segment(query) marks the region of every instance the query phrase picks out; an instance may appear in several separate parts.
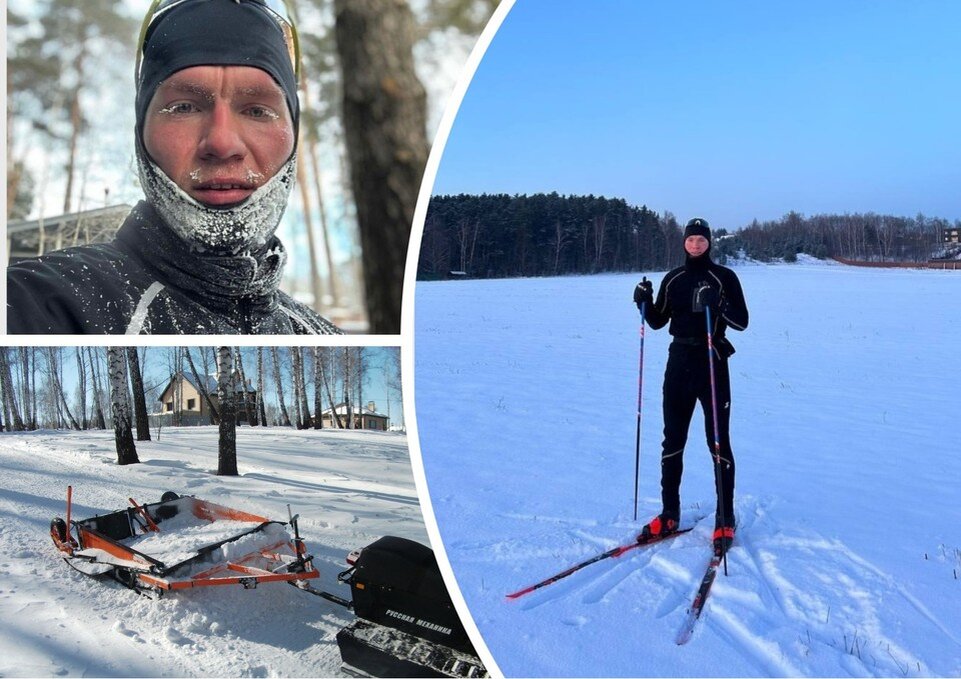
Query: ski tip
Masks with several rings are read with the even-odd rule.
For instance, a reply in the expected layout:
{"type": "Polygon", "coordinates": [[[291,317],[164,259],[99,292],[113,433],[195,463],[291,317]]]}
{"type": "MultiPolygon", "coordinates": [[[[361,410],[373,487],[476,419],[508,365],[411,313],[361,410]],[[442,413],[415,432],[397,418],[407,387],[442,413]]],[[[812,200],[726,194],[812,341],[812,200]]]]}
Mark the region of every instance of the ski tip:
{"type": "Polygon", "coordinates": [[[523,590],[522,590],[505,595],[505,598],[509,600],[515,600],[520,597],[532,591],[532,589],[528,588],[523,590]]]}

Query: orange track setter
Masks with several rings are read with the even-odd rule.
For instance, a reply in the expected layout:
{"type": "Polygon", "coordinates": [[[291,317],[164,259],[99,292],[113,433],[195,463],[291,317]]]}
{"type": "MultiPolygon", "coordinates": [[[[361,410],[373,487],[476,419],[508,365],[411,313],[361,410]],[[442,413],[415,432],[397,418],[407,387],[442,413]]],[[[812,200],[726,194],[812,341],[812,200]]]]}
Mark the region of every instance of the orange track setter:
{"type": "Polygon", "coordinates": [[[210,586],[237,585],[250,589],[262,583],[286,582],[306,589],[308,580],[319,577],[297,528],[297,516],[284,523],[189,496],[165,493],[160,502],[141,505],[131,498],[132,507],[82,520],[71,520],[72,487],[67,486],[67,520],[58,517],[51,520],[51,537],[69,565],[88,576],[107,576],[143,594],[210,586]],[[287,532],[286,525],[293,527],[294,539],[287,532]]]}

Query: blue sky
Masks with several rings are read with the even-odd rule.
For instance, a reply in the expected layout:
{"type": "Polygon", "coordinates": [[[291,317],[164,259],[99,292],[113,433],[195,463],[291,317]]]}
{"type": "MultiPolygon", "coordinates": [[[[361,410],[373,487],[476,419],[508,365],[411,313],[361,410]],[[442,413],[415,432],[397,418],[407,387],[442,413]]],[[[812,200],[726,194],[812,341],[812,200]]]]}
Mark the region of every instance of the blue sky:
{"type": "Polygon", "coordinates": [[[682,221],[699,214],[718,227],[735,228],[795,211],[805,214],[867,212],[961,219],[961,40],[961,3],[952,0],[809,2],[699,2],[659,3],[636,0],[518,0],[495,36],[462,103],[441,162],[433,193],[548,192],[606,195],[674,214],[682,221]]]}

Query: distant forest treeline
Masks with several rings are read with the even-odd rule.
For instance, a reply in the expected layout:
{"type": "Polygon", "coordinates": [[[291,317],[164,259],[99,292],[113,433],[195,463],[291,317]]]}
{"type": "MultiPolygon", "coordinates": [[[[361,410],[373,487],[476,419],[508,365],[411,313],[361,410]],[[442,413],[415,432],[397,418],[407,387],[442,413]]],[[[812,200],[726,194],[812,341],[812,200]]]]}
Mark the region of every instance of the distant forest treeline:
{"type": "MultiPolygon", "coordinates": [[[[462,272],[471,278],[488,278],[670,269],[683,261],[682,225],[670,211],[660,215],[644,206],[631,206],[623,199],[592,196],[565,196],[555,193],[527,195],[487,194],[433,196],[428,207],[417,274],[421,281],[446,277],[452,272],[462,272]]],[[[790,261],[803,252],[822,258],[831,256],[868,260],[925,261],[938,252],[939,232],[953,225],[946,220],[919,216],[911,218],[873,214],[817,215],[808,218],[792,211],[777,221],[755,222],[731,233],[715,224],[713,256],[720,262],[743,251],[746,256],[763,261],[783,258],[790,261]]]]}

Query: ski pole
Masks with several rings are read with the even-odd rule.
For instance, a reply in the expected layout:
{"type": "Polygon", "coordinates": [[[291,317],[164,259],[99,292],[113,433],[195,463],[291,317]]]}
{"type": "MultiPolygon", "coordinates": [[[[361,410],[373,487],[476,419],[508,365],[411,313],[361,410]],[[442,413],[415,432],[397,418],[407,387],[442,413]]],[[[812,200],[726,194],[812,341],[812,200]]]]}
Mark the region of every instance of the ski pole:
{"type": "Polygon", "coordinates": [[[640,309],[641,320],[640,325],[639,379],[638,380],[638,398],[636,428],[636,444],[635,467],[634,492],[634,509],[633,520],[637,520],[640,446],[641,434],[642,410],[643,361],[644,351],[645,325],[645,320],[646,302],[641,302],[640,309]]]}
{"type": "Polygon", "coordinates": [[[725,577],[727,573],[727,551],[723,546],[723,529],[726,524],[724,510],[724,500],[721,473],[721,451],[718,424],[717,396],[714,366],[714,351],[712,335],[712,327],[710,306],[705,305],[707,328],[707,340],[710,383],[712,402],[713,429],[714,435],[714,455],[715,471],[718,501],[718,519],[722,529],[722,555],[725,577]]]}

